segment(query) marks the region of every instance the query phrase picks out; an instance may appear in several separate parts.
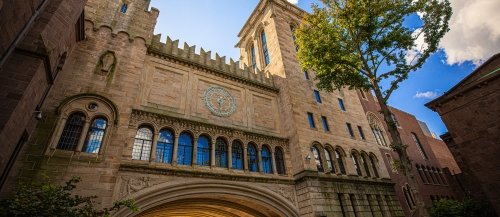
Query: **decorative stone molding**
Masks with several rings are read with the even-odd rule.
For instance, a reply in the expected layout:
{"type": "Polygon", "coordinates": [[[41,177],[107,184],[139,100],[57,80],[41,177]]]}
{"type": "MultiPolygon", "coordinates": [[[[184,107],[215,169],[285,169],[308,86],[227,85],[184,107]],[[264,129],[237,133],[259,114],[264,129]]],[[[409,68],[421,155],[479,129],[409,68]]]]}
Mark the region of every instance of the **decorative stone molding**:
{"type": "Polygon", "coordinates": [[[120,187],[119,194],[118,198],[122,199],[134,193],[147,188],[160,184],[164,182],[154,179],[150,177],[138,177],[124,176],[120,176],[119,179],[118,184],[120,187]]]}
{"type": "Polygon", "coordinates": [[[285,186],[281,185],[277,186],[274,185],[270,186],[266,186],[266,188],[267,188],[276,193],[277,193],[285,198],[291,202],[295,204],[295,196],[294,194],[295,190],[290,186],[285,186]]]}
{"type": "Polygon", "coordinates": [[[166,128],[174,129],[176,134],[177,134],[183,131],[187,131],[207,134],[213,138],[217,137],[217,135],[223,135],[230,140],[235,139],[246,141],[253,142],[259,145],[259,147],[264,144],[268,145],[273,149],[277,146],[281,146],[287,155],[289,152],[288,139],[267,135],[260,134],[227,127],[220,126],[184,119],[153,113],[135,109],[133,109],[130,120],[129,127],[134,129],[138,128],[140,124],[149,123],[159,127],[159,129],[166,128]]]}

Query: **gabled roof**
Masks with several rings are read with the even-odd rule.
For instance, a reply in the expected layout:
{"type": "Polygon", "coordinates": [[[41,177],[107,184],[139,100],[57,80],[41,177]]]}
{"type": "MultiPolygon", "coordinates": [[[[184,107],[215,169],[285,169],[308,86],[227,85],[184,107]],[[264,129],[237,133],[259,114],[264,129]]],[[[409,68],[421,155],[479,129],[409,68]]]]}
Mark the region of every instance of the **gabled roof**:
{"type": "Polygon", "coordinates": [[[490,64],[493,64],[496,60],[500,60],[500,52],[491,57],[485,62],[474,70],[471,74],[466,77],[461,81],[451,88],[451,89],[441,96],[424,105],[427,107],[433,109],[453,98],[458,95],[465,92],[469,91],[473,89],[482,83],[500,76],[500,63],[491,67],[490,68],[490,64]]]}

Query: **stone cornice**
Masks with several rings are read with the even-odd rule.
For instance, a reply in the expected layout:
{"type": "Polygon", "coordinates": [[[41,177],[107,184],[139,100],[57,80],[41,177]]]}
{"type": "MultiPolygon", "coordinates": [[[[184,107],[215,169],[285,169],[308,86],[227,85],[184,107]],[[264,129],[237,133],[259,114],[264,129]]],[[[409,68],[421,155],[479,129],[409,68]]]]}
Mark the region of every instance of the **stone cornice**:
{"type": "Polygon", "coordinates": [[[162,167],[156,167],[148,164],[130,163],[122,163],[119,167],[119,171],[130,172],[135,172],[153,174],[167,175],[185,177],[189,177],[206,178],[223,180],[240,181],[250,182],[271,183],[293,185],[294,183],[293,179],[289,177],[285,176],[278,176],[270,174],[250,173],[233,174],[225,173],[220,173],[216,171],[206,171],[194,170],[190,167],[183,168],[181,167],[172,168],[162,167]]]}
{"type": "Polygon", "coordinates": [[[389,179],[383,178],[379,178],[375,179],[348,175],[340,175],[320,173],[316,171],[304,170],[294,175],[295,182],[298,183],[302,182],[306,180],[313,179],[317,180],[334,182],[355,183],[364,184],[379,185],[394,186],[395,184],[389,179]]]}

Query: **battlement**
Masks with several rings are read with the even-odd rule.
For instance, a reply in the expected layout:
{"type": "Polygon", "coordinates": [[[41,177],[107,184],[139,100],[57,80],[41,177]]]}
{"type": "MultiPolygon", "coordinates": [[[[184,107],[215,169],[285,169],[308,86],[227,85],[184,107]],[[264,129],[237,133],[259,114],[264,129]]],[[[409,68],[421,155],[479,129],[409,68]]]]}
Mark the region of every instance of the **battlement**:
{"type": "Polygon", "coordinates": [[[220,75],[230,77],[230,78],[256,85],[277,91],[279,89],[275,87],[273,78],[270,73],[261,71],[248,66],[240,64],[240,61],[234,61],[231,57],[228,64],[225,56],[220,56],[217,52],[213,60],[211,56],[211,51],[206,51],[201,47],[199,54],[195,53],[196,46],[190,46],[186,43],[184,43],[183,48],[179,48],[179,40],[174,41],[168,36],[165,43],[160,42],[161,34],[157,34],[152,37],[152,42],[148,49],[148,54],[151,54],[163,57],[171,58],[191,64],[205,69],[220,75]]]}

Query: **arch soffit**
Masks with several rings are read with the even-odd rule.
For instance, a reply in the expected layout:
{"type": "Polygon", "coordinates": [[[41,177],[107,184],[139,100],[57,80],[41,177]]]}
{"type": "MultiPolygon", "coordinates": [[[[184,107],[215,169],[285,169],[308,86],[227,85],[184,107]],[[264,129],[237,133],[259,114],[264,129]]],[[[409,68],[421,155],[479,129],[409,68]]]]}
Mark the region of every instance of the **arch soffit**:
{"type": "MultiPolygon", "coordinates": [[[[68,97],[61,102],[57,108],[56,111],[58,115],[62,114],[68,106],[69,105],[77,101],[82,100],[89,99],[97,101],[103,104],[108,107],[111,111],[112,113],[110,118],[111,118],[115,125],[117,125],[119,120],[118,121],[118,116],[119,112],[117,106],[109,99],[103,96],[97,94],[89,93],[85,93],[83,94],[79,94],[72,96],[68,97]]],[[[88,114],[86,111],[85,113],[88,118],[88,114]]]]}
{"type": "MultiPolygon", "coordinates": [[[[146,211],[166,203],[173,202],[177,200],[193,198],[198,198],[206,196],[220,195],[226,197],[246,198],[258,203],[271,209],[282,216],[298,217],[299,215],[295,205],[277,193],[263,187],[241,183],[230,182],[217,180],[218,181],[207,181],[179,182],[173,183],[169,182],[161,184],[142,190],[130,195],[128,198],[134,199],[137,205],[141,210],[146,211]]],[[[112,216],[133,216],[136,214],[127,209],[121,209],[112,216]]]]}

